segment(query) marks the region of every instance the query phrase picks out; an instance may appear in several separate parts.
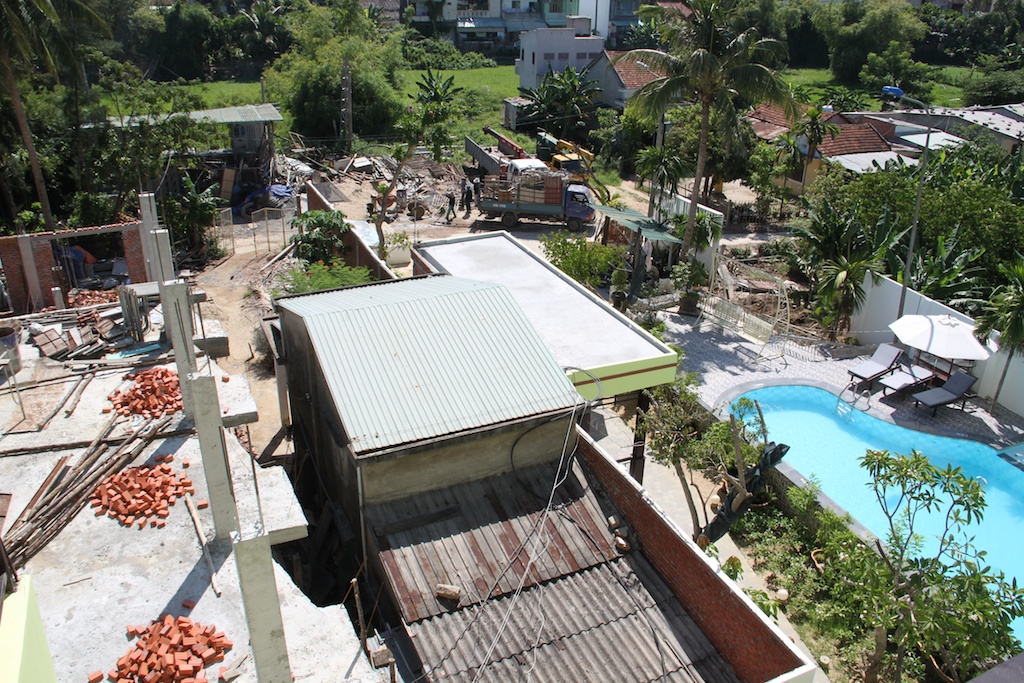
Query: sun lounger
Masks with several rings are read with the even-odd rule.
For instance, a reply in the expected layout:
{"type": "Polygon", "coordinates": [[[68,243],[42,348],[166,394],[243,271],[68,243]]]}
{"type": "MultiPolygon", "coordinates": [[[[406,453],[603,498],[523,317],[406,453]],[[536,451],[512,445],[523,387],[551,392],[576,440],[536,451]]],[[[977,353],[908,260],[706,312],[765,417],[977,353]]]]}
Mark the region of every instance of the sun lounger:
{"type": "Polygon", "coordinates": [[[965,408],[968,392],[978,379],[961,371],[957,371],[946,381],[942,387],[930,389],[913,395],[915,406],[919,403],[923,403],[927,406],[932,408],[932,416],[936,415],[937,407],[961,400],[961,410],[965,408]]]}
{"type": "Polygon", "coordinates": [[[851,385],[855,382],[865,382],[872,383],[877,379],[893,371],[897,362],[902,355],[902,350],[890,344],[880,344],[870,359],[859,364],[848,370],[851,380],[851,385]]]}
{"type": "Polygon", "coordinates": [[[934,372],[922,366],[905,362],[901,362],[898,368],[891,374],[881,377],[879,381],[883,388],[883,395],[887,395],[889,391],[896,393],[917,387],[931,380],[934,376],[934,372]]]}

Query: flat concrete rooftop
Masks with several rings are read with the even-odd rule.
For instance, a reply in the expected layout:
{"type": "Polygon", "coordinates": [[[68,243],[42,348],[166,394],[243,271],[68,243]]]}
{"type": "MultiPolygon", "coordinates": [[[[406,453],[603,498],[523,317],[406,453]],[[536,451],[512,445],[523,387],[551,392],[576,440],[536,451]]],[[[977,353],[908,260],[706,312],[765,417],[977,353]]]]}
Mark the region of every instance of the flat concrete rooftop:
{"type": "MultiPolygon", "coordinates": [[[[559,364],[566,368],[581,368],[598,375],[606,385],[604,395],[620,394],[671,381],[675,375],[675,355],[673,351],[599,298],[544,260],[531,252],[506,231],[426,242],[415,249],[433,269],[460,277],[500,284],[508,288],[559,364]]],[[[583,394],[583,380],[574,376],[574,381],[583,394]]]]}
{"type": "MultiPolygon", "coordinates": [[[[18,571],[32,579],[58,681],[80,683],[93,671],[109,672],[135,641],[125,635],[127,625],[146,625],[163,614],[184,615],[224,632],[234,645],[222,661],[206,669],[208,680],[216,680],[218,667],[240,661],[241,683],[257,681],[236,564],[230,542],[209,543],[221,596],[214,592],[193,521],[183,500],[170,507],[165,528],[126,527],[85,504],[62,531],[18,571]],[[184,601],[196,602],[190,609],[184,601]]],[[[2,533],[7,531],[59,460],[66,455],[72,466],[87,450],[79,445],[94,438],[110,416],[102,412],[110,394],[123,384],[126,368],[98,370],[69,417],[61,409],[43,430],[35,429],[77,379],[61,363],[38,358],[34,347],[22,345],[23,368],[17,375],[26,418],[6,383],[0,387],[0,491],[13,494],[2,533]],[[18,455],[17,449],[48,447],[52,449],[18,455]]],[[[275,561],[273,567],[292,672],[296,681],[344,680],[365,683],[387,680],[387,671],[371,668],[343,606],[317,608],[275,561]]],[[[306,518],[282,467],[257,467],[229,429],[224,433],[243,538],[265,531],[274,545],[306,536],[306,518]]],[[[178,434],[152,441],[129,466],[153,465],[155,456],[171,454],[174,473],[187,475],[193,482],[196,501],[209,498],[198,438],[189,432],[191,423],[179,412],[164,429],[178,434]]],[[[227,382],[217,381],[226,418],[235,423],[252,422],[256,417],[251,395],[242,377],[234,376],[227,382]]],[[[110,437],[120,437],[141,425],[141,418],[122,417],[110,437]]],[[[198,511],[205,538],[214,538],[212,509],[198,511]]],[[[201,370],[221,377],[224,371],[202,359],[201,370]]]]}

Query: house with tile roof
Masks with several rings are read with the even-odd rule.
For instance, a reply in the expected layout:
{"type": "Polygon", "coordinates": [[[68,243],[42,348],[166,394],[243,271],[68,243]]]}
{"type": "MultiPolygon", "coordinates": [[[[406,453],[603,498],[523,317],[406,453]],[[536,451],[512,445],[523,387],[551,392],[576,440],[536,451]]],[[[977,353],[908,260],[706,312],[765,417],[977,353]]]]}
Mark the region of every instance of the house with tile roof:
{"type": "Polygon", "coordinates": [[[599,103],[621,111],[629,98],[637,89],[660,78],[660,74],[651,68],[641,60],[623,58],[627,51],[604,50],[586,66],[588,77],[597,81],[602,90],[598,98],[599,103]]]}

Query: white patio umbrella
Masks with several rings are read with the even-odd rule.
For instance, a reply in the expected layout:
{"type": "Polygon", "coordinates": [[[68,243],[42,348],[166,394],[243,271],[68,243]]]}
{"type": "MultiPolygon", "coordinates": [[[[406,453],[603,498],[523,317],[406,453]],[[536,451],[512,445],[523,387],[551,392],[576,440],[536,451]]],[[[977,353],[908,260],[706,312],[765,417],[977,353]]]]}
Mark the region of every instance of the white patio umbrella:
{"type": "Polygon", "coordinates": [[[905,315],[889,325],[900,341],[910,346],[944,359],[983,360],[989,357],[990,351],[974,337],[975,326],[945,313],[944,315],[905,315]]]}

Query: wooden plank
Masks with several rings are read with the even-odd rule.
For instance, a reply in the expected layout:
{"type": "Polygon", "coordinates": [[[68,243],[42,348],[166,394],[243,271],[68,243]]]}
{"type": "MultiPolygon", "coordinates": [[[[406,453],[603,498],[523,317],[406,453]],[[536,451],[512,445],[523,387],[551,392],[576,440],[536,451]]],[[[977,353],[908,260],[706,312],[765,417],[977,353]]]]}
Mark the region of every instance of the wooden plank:
{"type": "Polygon", "coordinates": [[[2,535],[7,514],[13,494],[9,493],[0,493],[0,535],[2,535]]]}

